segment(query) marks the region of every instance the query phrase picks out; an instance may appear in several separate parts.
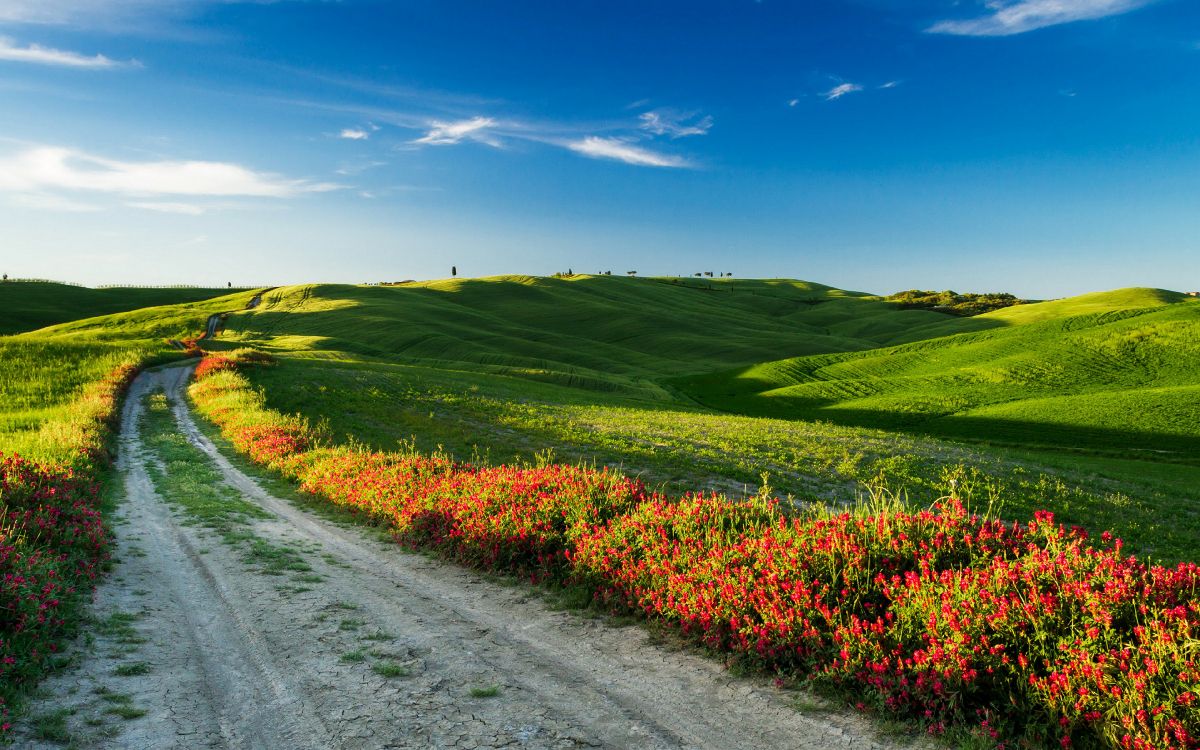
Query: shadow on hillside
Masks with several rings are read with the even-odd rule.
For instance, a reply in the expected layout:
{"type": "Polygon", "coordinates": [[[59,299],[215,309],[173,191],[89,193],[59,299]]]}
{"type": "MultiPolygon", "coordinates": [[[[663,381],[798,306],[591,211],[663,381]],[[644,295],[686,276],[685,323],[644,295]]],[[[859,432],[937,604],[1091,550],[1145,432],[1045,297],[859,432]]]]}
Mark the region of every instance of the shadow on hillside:
{"type": "Polygon", "coordinates": [[[860,409],[828,408],[837,402],[813,399],[762,398],[747,396],[724,399],[719,406],[712,406],[701,396],[696,401],[726,413],[783,419],[828,422],[836,425],[896,431],[916,435],[1017,447],[1100,454],[1116,457],[1200,465],[1200,436],[1141,430],[1071,425],[970,416],[949,416],[860,409]]]}

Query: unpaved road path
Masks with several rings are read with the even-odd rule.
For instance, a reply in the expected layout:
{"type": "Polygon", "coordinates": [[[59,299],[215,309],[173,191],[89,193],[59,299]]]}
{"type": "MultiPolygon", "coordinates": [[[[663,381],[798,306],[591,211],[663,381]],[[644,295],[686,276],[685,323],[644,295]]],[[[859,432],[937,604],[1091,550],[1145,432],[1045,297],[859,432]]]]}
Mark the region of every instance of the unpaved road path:
{"type": "Polygon", "coordinates": [[[185,406],[184,389],[190,370],[177,368],[139,376],[123,411],[120,466],[127,494],[117,520],[119,566],[97,593],[98,629],[80,664],[51,678],[17,734],[17,746],[54,746],[46,720],[57,721],[76,746],[136,748],[719,748],[888,748],[859,715],[796,710],[789,695],[760,681],[732,677],[717,663],[694,653],[655,645],[640,626],[617,627],[549,608],[527,590],[491,582],[463,569],[407,552],[353,528],[329,522],[273,496],[231,464],[195,426],[185,406]],[[287,580],[249,568],[242,550],[163,502],[149,476],[158,460],[138,435],[146,394],[161,388],[171,397],[179,430],[212,460],[224,481],[270,516],[250,522],[253,539],[303,552],[312,572],[287,580]]]}

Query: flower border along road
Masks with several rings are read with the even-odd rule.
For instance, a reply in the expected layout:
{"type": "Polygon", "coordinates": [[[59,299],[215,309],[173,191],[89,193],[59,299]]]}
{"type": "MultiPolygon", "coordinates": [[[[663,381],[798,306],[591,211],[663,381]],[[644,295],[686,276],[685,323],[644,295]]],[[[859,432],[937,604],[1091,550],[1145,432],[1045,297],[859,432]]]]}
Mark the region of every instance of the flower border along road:
{"type": "Polygon", "coordinates": [[[63,417],[41,428],[64,458],[58,462],[40,463],[0,452],[0,738],[9,731],[8,704],[31,686],[51,667],[57,653],[82,616],[82,608],[108,556],[109,535],[101,515],[100,476],[112,461],[106,444],[114,428],[121,398],[141,367],[133,364],[119,367],[102,380],[87,387],[63,417]]]}
{"type": "Polygon", "coordinates": [[[239,369],[270,362],[265,355],[245,350],[204,358],[189,393],[198,411],[216,424],[239,452],[299,483],[301,489],[353,512],[368,523],[387,527],[404,546],[429,549],[466,566],[588,588],[596,602],[670,624],[706,645],[785,678],[807,680],[841,690],[858,705],[919,723],[933,734],[969,735],[997,747],[1200,748],[1200,568],[1192,562],[1165,569],[1130,557],[1106,532],[1095,545],[1080,528],[1065,529],[1044,511],[1025,525],[972,516],[952,497],[921,511],[891,508],[783,511],[776,500],[697,493],[669,499],[614,471],[564,465],[475,467],[438,455],[375,452],[318,444],[305,421],[270,410],[239,369]]]}

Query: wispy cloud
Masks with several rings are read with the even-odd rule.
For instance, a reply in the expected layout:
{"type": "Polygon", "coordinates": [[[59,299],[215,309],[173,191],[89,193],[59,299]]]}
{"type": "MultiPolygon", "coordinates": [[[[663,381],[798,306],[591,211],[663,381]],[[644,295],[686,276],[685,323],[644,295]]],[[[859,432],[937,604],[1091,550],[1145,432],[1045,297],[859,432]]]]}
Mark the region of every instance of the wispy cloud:
{"type": "Polygon", "coordinates": [[[125,204],[129,207],[163,213],[197,216],[204,214],[208,209],[204,206],[192,203],[172,202],[134,201],[125,204]]]}
{"type": "Polygon", "coordinates": [[[106,13],[119,14],[153,6],[152,0],[4,0],[0,5],[0,21],[16,23],[43,24],[65,24],[81,18],[88,18],[106,13]]]}
{"type": "Polygon", "coordinates": [[[34,44],[24,47],[18,46],[11,38],[0,36],[0,60],[14,62],[88,69],[107,69],[140,65],[136,61],[122,62],[111,59],[103,55],[86,56],[75,52],[53,49],[34,44]]]}
{"type": "Polygon", "coordinates": [[[878,88],[884,90],[891,89],[895,88],[899,86],[901,82],[896,80],[892,80],[880,85],[878,88]]]}
{"type": "Polygon", "coordinates": [[[496,139],[488,133],[488,129],[496,124],[492,118],[478,116],[453,122],[435,121],[430,121],[428,132],[423,136],[412,141],[414,143],[429,145],[451,145],[460,143],[465,139],[481,142],[496,147],[500,145],[496,139]]]}
{"type": "Polygon", "coordinates": [[[934,24],[926,31],[933,33],[973,36],[1004,36],[1018,34],[1046,27],[1083,20],[1091,20],[1126,13],[1149,4],[1155,0],[988,0],[984,3],[990,14],[976,18],[957,20],[944,20],[934,24]]]}
{"type": "Polygon", "coordinates": [[[149,197],[163,195],[190,196],[283,198],[338,189],[337,184],[285,178],[278,175],[253,171],[239,164],[205,161],[156,161],[130,162],[96,156],[72,149],[50,146],[34,146],[12,155],[0,158],[0,191],[25,194],[67,191],[149,197]]]}
{"type": "Polygon", "coordinates": [[[595,136],[589,136],[580,140],[570,142],[566,145],[570,150],[592,158],[614,160],[637,166],[680,168],[693,166],[686,160],[677,156],[657,152],[635,145],[628,141],[617,138],[607,138],[595,136]]]}
{"type": "Polygon", "coordinates": [[[640,128],[655,135],[666,135],[674,139],[689,136],[706,135],[713,125],[713,120],[711,116],[698,117],[695,113],[683,114],[676,113],[670,110],[656,110],[646,112],[640,115],[640,128]]]}
{"type": "Polygon", "coordinates": [[[364,129],[350,128],[346,128],[341,131],[338,137],[342,139],[353,140],[366,140],[370,138],[370,133],[364,129]]]}
{"type": "Polygon", "coordinates": [[[863,91],[863,86],[859,84],[846,82],[835,86],[827,91],[824,92],[820,95],[827,101],[831,101],[839,99],[849,94],[863,91]]]}

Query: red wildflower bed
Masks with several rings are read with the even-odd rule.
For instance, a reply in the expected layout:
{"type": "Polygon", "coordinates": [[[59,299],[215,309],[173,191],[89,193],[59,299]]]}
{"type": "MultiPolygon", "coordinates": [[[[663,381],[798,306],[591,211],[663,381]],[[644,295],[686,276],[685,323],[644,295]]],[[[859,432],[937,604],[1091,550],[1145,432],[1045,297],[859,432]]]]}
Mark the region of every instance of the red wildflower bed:
{"type": "Polygon", "coordinates": [[[114,425],[119,399],[138,370],[126,365],[87,389],[75,406],[72,417],[56,435],[71,456],[61,465],[45,465],[0,453],[0,736],[9,729],[7,702],[37,679],[68,635],[107,555],[108,538],[99,509],[98,473],[110,458],[105,446],[105,434],[114,425]]]}
{"type": "Polygon", "coordinates": [[[1157,568],[1128,555],[1106,534],[1094,545],[1081,530],[1063,528],[1045,511],[1026,524],[1007,524],[970,514],[953,498],[920,512],[897,509],[784,513],[774,501],[707,495],[667,498],[613,472],[569,466],[475,468],[438,457],[314,447],[305,423],[266,410],[245,379],[223,365],[211,365],[190,392],[201,412],[215,421],[238,449],[299,482],[302,488],[391,529],[402,544],[433,549],[468,566],[587,586],[599,602],[670,623],[715,650],[734,654],[776,674],[836,686],[865,706],[920,722],[931,732],[966,732],[1002,747],[1200,748],[1200,570],[1193,564],[1157,568]]]}

